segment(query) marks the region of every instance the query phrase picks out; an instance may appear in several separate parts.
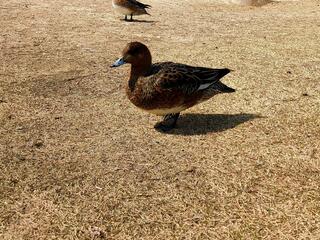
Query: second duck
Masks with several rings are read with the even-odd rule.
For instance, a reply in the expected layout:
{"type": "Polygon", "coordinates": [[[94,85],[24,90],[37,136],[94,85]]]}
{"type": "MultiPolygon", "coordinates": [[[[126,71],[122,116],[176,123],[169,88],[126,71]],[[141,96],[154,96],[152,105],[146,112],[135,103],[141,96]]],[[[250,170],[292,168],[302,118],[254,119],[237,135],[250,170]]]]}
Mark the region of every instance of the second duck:
{"type": "Polygon", "coordinates": [[[146,9],[151,7],[150,5],[141,3],[141,2],[134,0],[112,0],[112,4],[115,10],[119,13],[125,15],[124,21],[133,21],[133,15],[140,15],[145,14],[150,15],[146,10],[146,9]],[[130,19],[127,18],[127,16],[130,16],[130,19]]]}

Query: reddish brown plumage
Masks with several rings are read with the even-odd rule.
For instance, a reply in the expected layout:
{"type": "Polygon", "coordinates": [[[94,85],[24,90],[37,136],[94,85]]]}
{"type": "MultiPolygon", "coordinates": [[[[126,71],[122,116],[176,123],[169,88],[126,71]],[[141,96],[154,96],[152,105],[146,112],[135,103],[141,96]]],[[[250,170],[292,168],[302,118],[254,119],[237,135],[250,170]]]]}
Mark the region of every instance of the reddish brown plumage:
{"type": "Polygon", "coordinates": [[[206,100],[219,93],[235,91],[222,83],[218,80],[231,71],[228,69],[213,69],[200,67],[196,67],[169,62],[165,62],[152,64],[152,58],[149,50],[144,44],[137,42],[132,42],[126,46],[122,53],[124,62],[131,64],[131,70],[126,92],[129,99],[133,104],[142,109],[160,115],[165,115],[179,112],[195,105],[196,104],[206,100]]]}

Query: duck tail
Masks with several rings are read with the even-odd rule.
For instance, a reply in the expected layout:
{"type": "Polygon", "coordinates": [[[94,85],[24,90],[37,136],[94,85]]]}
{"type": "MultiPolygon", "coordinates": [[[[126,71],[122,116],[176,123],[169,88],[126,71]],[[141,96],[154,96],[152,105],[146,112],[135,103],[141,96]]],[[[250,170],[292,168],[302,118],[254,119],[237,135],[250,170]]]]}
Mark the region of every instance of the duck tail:
{"type": "MultiPolygon", "coordinates": [[[[230,87],[229,87],[221,82],[219,81],[218,81],[214,84],[214,88],[215,88],[219,91],[223,93],[231,93],[236,91],[236,90],[230,87]]],[[[219,74],[219,79],[220,79],[232,71],[233,71],[233,70],[226,68],[222,69],[220,69],[219,74]]]]}
{"type": "Polygon", "coordinates": [[[226,68],[222,68],[224,69],[219,69],[219,79],[223,77],[232,71],[233,71],[233,70],[226,68]]]}
{"type": "Polygon", "coordinates": [[[219,80],[218,82],[214,84],[214,88],[223,93],[231,93],[236,91],[236,90],[230,87],[229,87],[221,82],[219,80]]]}

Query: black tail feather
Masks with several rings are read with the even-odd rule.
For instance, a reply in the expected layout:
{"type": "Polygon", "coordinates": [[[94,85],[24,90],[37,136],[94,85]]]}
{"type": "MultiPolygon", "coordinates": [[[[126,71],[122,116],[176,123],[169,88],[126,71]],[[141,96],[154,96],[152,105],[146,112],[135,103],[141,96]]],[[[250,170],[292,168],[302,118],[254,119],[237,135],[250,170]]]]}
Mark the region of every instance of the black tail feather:
{"type": "Polygon", "coordinates": [[[219,69],[219,78],[218,76],[219,79],[223,77],[232,71],[234,71],[227,68],[223,68],[225,69],[219,69]]]}
{"type": "MultiPolygon", "coordinates": [[[[236,90],[230,87],[229,87],[226,85],[219,81],[218,81],[214,84],[214,88],[218,90],[223,93],[231,93],[236,91],[236,90]]],[[[218,78],[220,79],[232,71],[233,71],[233,70],[226,68],[222,69],[220,69],[219,76],[218,78]]]]}
{"type": "Polygon", "coordinates": [[[223,93],[231,93],[236,91],[236,90],[230,87],[229,87],[221,82],[220,81],[216,82],[213,86],[214,88],[223,93]]]}

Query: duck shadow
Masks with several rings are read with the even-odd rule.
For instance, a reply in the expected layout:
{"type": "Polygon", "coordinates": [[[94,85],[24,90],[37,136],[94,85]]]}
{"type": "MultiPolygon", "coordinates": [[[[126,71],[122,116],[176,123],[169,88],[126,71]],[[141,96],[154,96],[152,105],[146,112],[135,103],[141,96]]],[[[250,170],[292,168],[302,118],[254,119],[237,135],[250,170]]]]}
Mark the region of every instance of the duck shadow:
{"type": "Polygon", "coordinates": [[[169,132],[165,132],[168,134],[179,135],[201,135],[214,132],[221,132],[230,129],[234,128],[239,125],[246,122],[250,121],[256,118],[261,118],[260,115],[244,113],[238,114],[185,114],[181,116],[178,120],[176,128],[169,132]]]}
{"type": "Polygon", "coordinates": [[[154,23],[157,21],[149,20],[141,20],[135,19],[128,21],[130,20],[127,20],[121,19],[121,21],[129,23],[154,23]]]}

